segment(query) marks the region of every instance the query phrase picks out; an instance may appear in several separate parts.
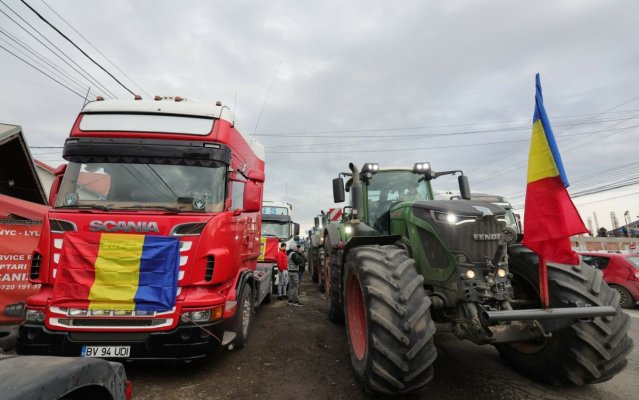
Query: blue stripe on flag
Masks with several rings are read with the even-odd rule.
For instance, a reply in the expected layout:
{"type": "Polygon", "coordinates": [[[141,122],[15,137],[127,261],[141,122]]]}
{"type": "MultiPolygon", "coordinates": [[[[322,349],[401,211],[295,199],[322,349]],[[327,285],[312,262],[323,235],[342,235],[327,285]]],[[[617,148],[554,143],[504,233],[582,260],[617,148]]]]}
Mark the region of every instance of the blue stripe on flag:
{"type": "Polygon", "coordinates": [[[541,119],[542,126],[555,163],[564,187],[568,187],[569,183],[567,177],[554,135],[543,103],[543,99],[539,73],[537,73],[536,78],[535,113],[534,111],[533,123],[541,119]]]}
{"type": "Polygon", "coordinates": [[[146,236],[144,242],[140,264],[140,269],[138,289],[134,298],[136,310],[145,311],[166,311],[171,309],[175,304],[177,292],[179,269],[179,240],[173,237],[153,236],[146,236]]]}

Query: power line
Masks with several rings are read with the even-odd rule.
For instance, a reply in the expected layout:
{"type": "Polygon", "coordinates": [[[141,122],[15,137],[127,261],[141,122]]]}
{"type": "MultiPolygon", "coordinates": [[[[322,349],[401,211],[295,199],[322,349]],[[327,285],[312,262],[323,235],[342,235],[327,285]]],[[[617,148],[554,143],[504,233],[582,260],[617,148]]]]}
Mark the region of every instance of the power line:
{"type": "Polygon", "coordinates": [[[1,44],[0,47],[12,55],[25,63],[51,79],[60,85],[64,87],[84,100],[84,96],[64,84],[45,72],[41,70],[27,61],[12,52],[3,46],[1,44]]]}
{"type": "Polygon", "coordinates": [[[40,1],[48,8],[57,16],[87,43],[98,53],[103,57],[114,67],[127,78],[133,83],[143,92],[150,98],[152,97],[149,93],[144,90],[145,89],[129,76],[121,69],[110,59],[95,46],[83,35],[76,29],[63,17],[55,10],[48,4],[43,0],[40,1]]]}
{"type": "Polygon", "coordinates": [[[77,73],[89,82],[94,84],[111,97],[117,97],[102,85],[83,68],[72,59],[63,51],[49,40],[46,36],[41,33],[14,10],[10,7],[2,0],[0,0],[1,3],[43,38],[77,67],[75,67],[53,50],[18,22],[1,9],[0,13],[2,13],[19,27],[32,37],[53,54],[70,67],[77,73]]]}
{"type": "Polygon", "coordinates": [[[68,84],[75,85],[73,89],[85,91],[82,83],[75,79],[70,75],[37,52],[23,42],[7,32],[4,29],[0,28],[0,34],[4,35],[15,43],[12,43],[1,37],[0,39],[9,45],[14,49],[37,64],[41,66],[57,76],[68,84]],[[22,50],[17,46],[20,46],[23,50],[22,50]]]}
{"type": "Polygon", "coordinates": [[[43,21],[53,29],[70,43],[77,49],[86,57],[106,73],[113,79],[121,86],[130,93],[135,96],[136,94],[121,82],[101,65],[92,58],[83,50],[56,27],[52,24],[45,18],[33,8],[24,0],[20,1],[25,5],[43,21]]]}

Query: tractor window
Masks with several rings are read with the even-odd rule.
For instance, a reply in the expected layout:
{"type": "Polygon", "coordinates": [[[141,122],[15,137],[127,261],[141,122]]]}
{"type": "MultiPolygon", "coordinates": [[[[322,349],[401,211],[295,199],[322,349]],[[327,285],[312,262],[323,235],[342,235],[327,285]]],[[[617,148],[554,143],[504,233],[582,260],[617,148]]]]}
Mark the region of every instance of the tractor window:
{"type": "Polygon", "coordinates": [[[407,201],[421,201],[433,199],[426,182],[424,175],[405,170],[389,170],[379,172],[373,175],[368,184],[367,190],[368,212],[368,223],[372,226],[378,218],[387,211],[395,203],[407,201]]]}

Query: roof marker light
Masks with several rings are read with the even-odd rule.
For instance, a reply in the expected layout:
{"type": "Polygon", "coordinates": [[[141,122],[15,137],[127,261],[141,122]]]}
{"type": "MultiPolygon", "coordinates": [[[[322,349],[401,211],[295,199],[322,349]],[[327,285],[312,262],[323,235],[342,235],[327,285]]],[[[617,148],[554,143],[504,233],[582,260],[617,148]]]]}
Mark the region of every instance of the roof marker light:
{"type": "Polygon", "coordinates": [[[134,98],[134,100],[142,100],[142,97],[139,95],[135,95],[134,98]]]}

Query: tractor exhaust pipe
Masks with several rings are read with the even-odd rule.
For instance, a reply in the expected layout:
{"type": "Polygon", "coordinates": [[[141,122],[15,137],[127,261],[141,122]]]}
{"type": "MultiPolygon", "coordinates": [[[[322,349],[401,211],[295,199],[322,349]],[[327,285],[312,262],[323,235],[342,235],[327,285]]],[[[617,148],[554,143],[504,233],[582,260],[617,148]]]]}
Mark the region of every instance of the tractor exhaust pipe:
{"type": "Polygon", "coordinates": [[[349,163],[349,167],[352,173],[352,184],[350,188],[351,192],[352,205],[352,209],[353,219],[359,220],[359,212],[362,208],[362,186],[360,178],[359,169],[353,163],[349,163]]]}

